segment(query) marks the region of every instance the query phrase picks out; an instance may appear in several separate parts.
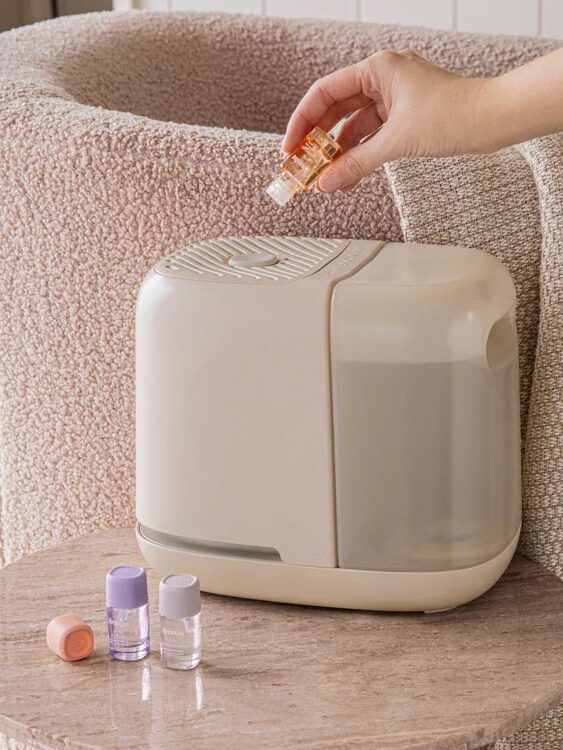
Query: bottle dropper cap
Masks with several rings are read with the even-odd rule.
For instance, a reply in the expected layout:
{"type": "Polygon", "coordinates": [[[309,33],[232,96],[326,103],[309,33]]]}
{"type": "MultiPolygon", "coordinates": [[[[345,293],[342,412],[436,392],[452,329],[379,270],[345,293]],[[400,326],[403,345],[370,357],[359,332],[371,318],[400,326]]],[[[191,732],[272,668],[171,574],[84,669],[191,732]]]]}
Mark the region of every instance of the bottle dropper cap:
{"type": "Polygon", "coordinates": [[[134,609],[143,606],[148,603],[148,592],[146,572],[143,567],[134,565],[121,565],[113,568],[106,574],[106,602],[108,607],[112,607],[124,609],[134,609]]]}
{"type": "Polygon", "coordinates": [[[280,175],[271,182],[266,189],[266,193],[279,205],[283,205],[289,201],[298,189],[297,185],[293,185],[286,179],[280,175]]]}
{"type": "Polygon", "coordinates": [[[159,611],[161,615],[174,619],[182,619],[196,616],[201,610],[201,601],[199,579],[195,576],[188,574],[172,574],[161,580],[159,587],[159,611]]]}

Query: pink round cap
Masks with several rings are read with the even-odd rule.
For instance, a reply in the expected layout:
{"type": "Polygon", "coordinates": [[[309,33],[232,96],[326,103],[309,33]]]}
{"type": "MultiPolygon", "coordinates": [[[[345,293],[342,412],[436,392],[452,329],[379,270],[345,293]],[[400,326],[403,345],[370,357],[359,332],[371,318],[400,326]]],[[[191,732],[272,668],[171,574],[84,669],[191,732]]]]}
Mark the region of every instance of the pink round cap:
{"type": "Polygon", "coordinates": [[[182,619],[196,616],[201,610],[201,601],[199,579],[195,576],[188,574],[173,574],[162,579],[159,586],[159,611],[161,615],[175,619],[182,619]]]}
{"type": "Polygon", "coordinates": [[[46,634],[47,644],[51,651],[65,661],[75,661],[86,658],[92,653],[94,644],[94,637],[92,629],[81,617],[71,614],[59,616],[50,621],[47,627],[46,634]]]}
{"type": "Polygon", "coordinates": [[[127,609],[134,609],[143,606],[148,603],[148,593],[146,572],[143,567],[135,565],[120,565],[111,569],[106,576],[106,603],[108,607],[127,609]]]}

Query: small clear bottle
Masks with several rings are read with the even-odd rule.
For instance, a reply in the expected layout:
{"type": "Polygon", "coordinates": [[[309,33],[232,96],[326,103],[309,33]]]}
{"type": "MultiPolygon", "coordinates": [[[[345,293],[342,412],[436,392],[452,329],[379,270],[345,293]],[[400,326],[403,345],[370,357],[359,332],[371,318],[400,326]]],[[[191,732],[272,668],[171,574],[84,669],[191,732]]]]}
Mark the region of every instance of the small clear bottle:
{"type": "Polygon", "coordinates": [[[122,565],[112,568],[106,575],[106,595],[109,649],[109,653],[112,658],[125,661],[133,661],[141,659],[148,655],[150,651],[148,593],[146,572],[143,567],[134,565],[122,565]]]}
{"type": "Polygon", "coordinates": [[[270,183],[266,189],[267,194],[279,205],[283,205],[288,201],[300,190],[307,190],[312,187],[320,175],[331,163],[341,150],[339,144],[328,134],[316,126],[282,162],[279,175],[270,183]]]}
{"type": "Polygon", "coordinates": [[[174,669],[187,670],[195,668],[201,662],[201,601],[199,579],[193,575],[185,574],[172,574],[161,580],[159,587],[159,605],[161,634],[160,653],[163,666],[174,669]]]}

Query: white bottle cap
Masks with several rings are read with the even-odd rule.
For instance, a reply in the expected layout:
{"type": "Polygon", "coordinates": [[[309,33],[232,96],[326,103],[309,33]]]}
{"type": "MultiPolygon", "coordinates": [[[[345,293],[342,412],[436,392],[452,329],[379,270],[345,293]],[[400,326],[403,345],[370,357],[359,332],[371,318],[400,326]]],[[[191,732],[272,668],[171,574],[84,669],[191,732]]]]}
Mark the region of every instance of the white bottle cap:
{"type": "Polygon", "coordinates": [[[280,206],[288,202],[296,191],[286,179],[283,179],[283,177],[279,176],[270,183],[266,189],[266,193],[280,206]]]}
{"type": "Polygon", "coordinates": [[[173,574],[162,579],[159,585],[159,611],[161,615],[174,619],[182,619],[196,616],[201,610],[201,601],[199,579],[195,576],[188,574],[173,574]]]}

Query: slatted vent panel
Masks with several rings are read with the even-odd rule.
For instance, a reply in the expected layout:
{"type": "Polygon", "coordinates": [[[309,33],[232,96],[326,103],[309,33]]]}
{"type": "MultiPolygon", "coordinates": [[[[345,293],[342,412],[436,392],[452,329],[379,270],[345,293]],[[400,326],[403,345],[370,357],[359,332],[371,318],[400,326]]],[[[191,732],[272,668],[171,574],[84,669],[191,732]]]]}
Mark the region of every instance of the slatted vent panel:
{"type": "Polygon", "coordinates": [[[299,237],[230,237],[203,241],[172,253],[157,264],[157,269],[160,273],[183,278],[224,281],[231,280],[256,282],[261,281],[288,281],[314,273],[342,252],[349,241],[326,239],[315,239],[299,237]],[[273,265],[258,267],[230,267],[229,259],[238,255],[269,252],[278,258],[278,262],[273,265]]]}

